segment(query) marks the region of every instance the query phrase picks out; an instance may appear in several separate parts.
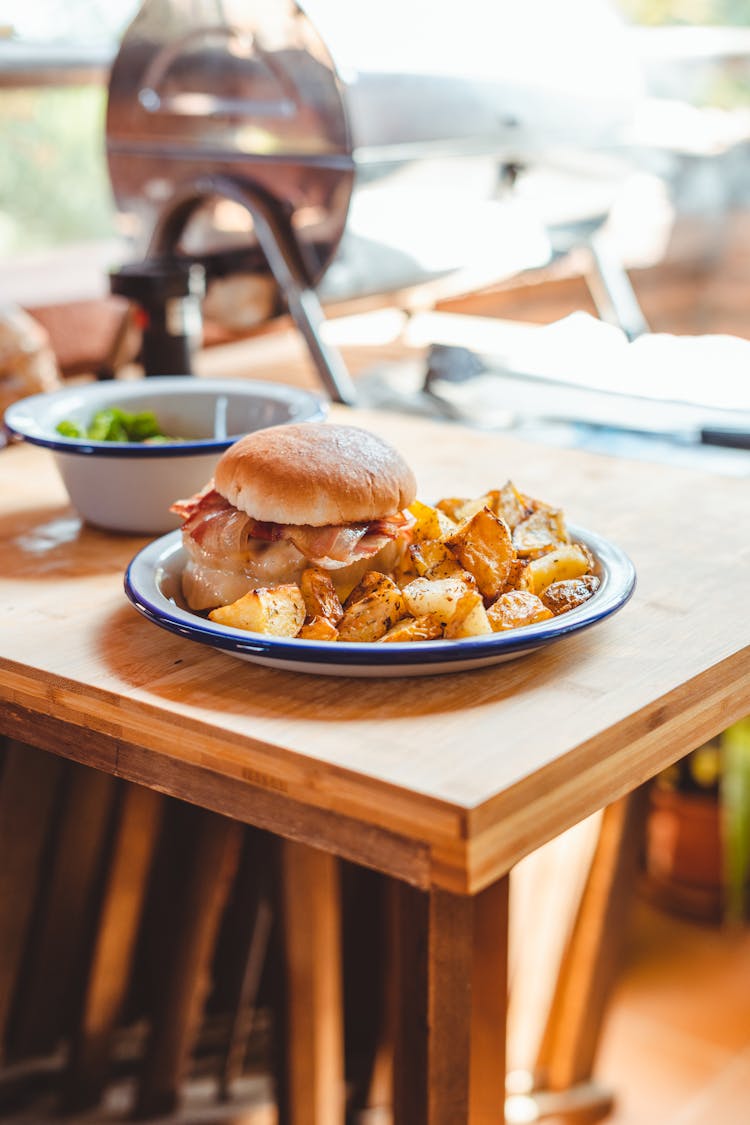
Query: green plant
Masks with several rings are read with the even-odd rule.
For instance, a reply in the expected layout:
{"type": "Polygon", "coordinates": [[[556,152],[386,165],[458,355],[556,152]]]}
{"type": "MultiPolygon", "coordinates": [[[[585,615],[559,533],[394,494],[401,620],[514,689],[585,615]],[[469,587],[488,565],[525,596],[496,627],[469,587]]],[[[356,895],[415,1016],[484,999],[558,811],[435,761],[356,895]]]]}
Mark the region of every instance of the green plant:
{"type": "MultiPolygon", "coordinates": [[[[672,896],[672,901],[688,902],[700,883],[702,902],[710,901],[707,870],[715,887],[716,905],[720,903],[721,915],[728,923],[750,921],[750,716],[732,725],[719,735],[659,774],[655,781],[656,793],[652,802],[655,816],[657,807],[663,809],[665,795],[669,801],[671,822],[669,855],[672,849],[682,856],[683,861],[672,890],[683,890],[672,896]],[[685,856],[692,856],[696,865],[703,868],[699,874],[695,869],[686,870],[685,856]],[[696,819],[696,811],[702,807],[705,814],[696,819]],[[710,824],[710,833],[699,838],[697,832],[705,833],[710,824]],[[715,862],[707,863],[707,856],[716,856],[715,862]],[[714,815],[707,816],[713,807],[714,815]]],[[[651,856],[651,867],[658,866],[662,856],[651,856]]],[[[707,908],[706,913],[713,916],[713,908],[707,908]]]]}
{"type": "Polygon", "coordinates": [[[750,716],[727,729],[721,737],[722,766],[720,780],[720,792],[725,873],[725,909],[728,920],[736,922],[750,918],[750,716]]]}
{"type": "Polygon", "coordinates": [[[721,25],[726,26],[750,24],[750,13],[746,0],[619,0],[618,7],[635,23],[654,26],[669,25],[721,25]]]}

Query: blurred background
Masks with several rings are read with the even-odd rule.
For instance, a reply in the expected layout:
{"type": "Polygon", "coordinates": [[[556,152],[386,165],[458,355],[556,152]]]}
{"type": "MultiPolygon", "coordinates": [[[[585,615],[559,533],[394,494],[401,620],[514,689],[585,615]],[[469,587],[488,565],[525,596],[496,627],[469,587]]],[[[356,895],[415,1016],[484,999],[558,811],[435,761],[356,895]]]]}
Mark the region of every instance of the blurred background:
{"type": "MultiPolygon", "coordinates": [[[[420,232],[399,226],[395,210],[356,239],[372,211],[352,209],[346,248],[320,282],[328,340],[344,350],[356,384],[409,409],[426,409],[425,393],[399,398],[414,376],[401,362],[439,343],[455,348],[450,361],[466,359],[466,348],[504,356],[510,366],[575,382],[570,372],[544,369],[551,352],[573,355],[578,391],[590,397],[616,369],[591,326],[616,328],[623,342],[651,336],[710,337],[750,346],[750,4],[745,0],[579,0],[509,8],[498,1],[491,10],[502,23],[475,24],[467,45],[508,76],[508,130],[530,113],[523,159],[501,154],[491,192],[501,211],[494,239],[447,209],[445,192],[401,278],[384,252],[420,232]],[[559,137],[574,138],[575,162],[557,159],[559,137]],[[382,269],[386,284],[362,284],[382,269]],[[557,117],[550,88],[563,92],[557,117]]],[[[750,840],[750,727],[747,720],[654,781],[649,791],[647,827],[638,856],[637,894],[625,957],[597,1054],[599,1081],[615,1092],[614,1106],[588,1091],[589,1102],[553,1120],[610,1120],[615,1125],[744,1125],[750,1100],[750,938],[747,931],[750,840]]],[[[0,332],[0,391],[34,355],[36,383],[14,383],[13,393],[139,369],[138,335],[127,302],[110,292],[109,273],[143,253],[143,230],[124,196],[116,203],[105,143],[109,70],[140,3],[130,0],[7,0],[0,9],[0,312],[18,346],[14,352],[0,332]]],[[[64,878],[78,865],[75,801],[100,809],[99,783],[111,804],[139,798],[68,770],[48,783],[62,874],[46,907],[35,904],[35,934],[15,996],[5,996],[10,1067],[0,1071],[0,1116],[29,1123],[55,1116],[60,1042],[69,1031],[73,1002],[41,1017],[43,988],[65,991],[46,953],[62,933],[70,967],[76,965],[76,928],[64,910],[64,878]]],[[[242,840],[203,941],[201,971],[214,981],[199,1031],[190,1043],[192,1092],[187,1120],[220,1120],[214,1097],[217,1053],[236,1079],[245,1063],[255,1085],[243,1122],[273,1122],[258,1064],[267,1027],[262,1016],[242,1040],[243,1065],[226,1063],[227,1000],[247,964],[230,931],[241,914],[242,856],[258,840],[242,840]]],[[[283,304],[238,276],[208,285],[194,364],[199,375],[250,373],[319,385],[283,304]]],[[[524,1067],[537,1047],[544,1020],[535,1007],[550,1002],[566,936],[572,931],[597,833],[586,829],[574,866],[552,853],[534,858],[518,881],[519,912],[527,919],[573,866],[563,923],[532,930],[543,937],[515,948],[518,970],[511,1056],[518,1071],[512,1122],[536,1120],[524,1092],[524,1067]]],[[[673,349],[641,372],[640,390],[654,415],[662,386],[685,407],[718,407],[741,420],[750,408],[750,365],[743,345],[723,373],[714,349],[677,360],[673,349]]],[[[569,415],[584,408],[580,395],[562,402],[569,424],[554,427],[534,416],[521,427],[534,440],[560,440],[628,455],[687,460],[711,452],[616,432],[610,425],[581,427],[569,415]]],[[[189,916],[183,858],[160,837],[145,919],[127,1015],[141,1017],[165,952],[143,950],[163,920],[159,890],[177,878],[176,900],[189,916]]],[[[467,370],[428,368],[426,374],[452,411],[486,413],[487,399],[466,394],[467,370]]],[[[466,21],[469,3],[415,3],[390,7],[396,29],[399,8],[422,20],[466,21]]],[[[118,1042],[114,1071],[123,1076],[144,1044],[143,1022],[133,1019],[118,1042]]],[[[157,840],[162,817],[189,841],[191,811],[171,806],[144,812],[157,840]]],[[[748,451],[714,449],[715,471],[748,475],[748,451]]],[[[127,1112],[127,1096],[116,1090],[112,1102],[73,1117],[82,1121],[113,1120],[127,1112]]],[[[517,406],[496,411],[497,425],[516,425],[531,401],[516,383],[517,406]]],[[[332,37],[343,28],[352,0],[323,4],[332,37]]],[[[88,826],[88,884],[79,893],[95,896],[97,831],[88,826]]],[[[224,233],[244,237],[248,230],[234,213],[224,233]]],[[[367,30],[374,47],[388,41],[382,23],[367,30]]],[[[216,0],[217,17],[242,5],[216,0]]],[[[408,37],[400,46],[406,57],[419,54],[408,37]]],[[[18,770],[32,768],[17,750],[18,770]]]]}
{"type": "MultiPolygon", "coordinates": [[[[575,49],[573,69],[598,52],[624,70],[627,58],[643,80],[634,104],[628,144],[631,168],[608,203],[607,236],[609,249],[630,272],[651,329],[665,331],[748,333],[740,260],[748,240],[750,100],[750,9],[740,0],[624,0],[578,3],[566,9],[567,40],[551,42],[543,30],[526,34],[524,66],[564,70],[564,57],[575,49]],[[619,17],[625,26],[616,50],[602,11],[619,17]],[[693,300],[679,287],[683,271],[693,271],[693,300]],[[697,277],[711,274],[713,284],[697,286],[697,277]]],[[[5,0],[0,29],[0,113],[5,158],[0,167],[0,298],[41,307],[100,296],[107,291],[107,270],[132,255],[128,217],[115,207],[105,153],[105,124],[108,71],[124,31],[140,6],[133,0],[51,0],[31,5],[19,0],[5,0]]],[[[517,283],[525,264],[538,265],[545,254],[526,226],[524,250],[510,249],[510,234],[497,269],[508,295],[490,297],[494,314],[544,323],[571,309],[593,306],[573,281],[582,271],[575,258],[555,263],[556,286],[532,292],[517,283]]],[[[515,197],[544,219],[570,188],[525,167],[514,185],[515,197]]],[[[330,22],[336,22],[336,0],[323,6],[330,22]]],[[[504,27],[495,30],[501,64],[504,27]]],[[[548,35],[556,40],[560,28],[555,22],[548,35]]],[[[63,353],[64,367],[77,362],[63,353]]]]}

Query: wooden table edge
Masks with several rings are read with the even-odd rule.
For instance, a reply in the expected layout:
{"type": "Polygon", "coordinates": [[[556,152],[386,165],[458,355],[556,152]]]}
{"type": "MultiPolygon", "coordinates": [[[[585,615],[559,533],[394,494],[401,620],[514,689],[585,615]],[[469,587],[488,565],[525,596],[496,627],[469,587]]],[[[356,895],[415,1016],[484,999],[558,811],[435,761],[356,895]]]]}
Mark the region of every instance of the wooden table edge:
{"type": "MultiPolygon", "coordinates": [[[[563,780],[559,758],[538,772],[534,795],[522,781],[475,807],[452,806],[423,794],[411,795],[380,781],[384,796],[390,791],[402,802],[411,796],[420,826],[405,823],[402,812],[390,822],[384,817],[383,803],[370,801],[360,817],[335,808],[336,782],[349,789],[356,778],[350,771],[330,769],[331,786],[319,794],[305,790],[305,799],[255,764],[251,754],[242,776],[222,774],[207,758],[170,756],[160,746],[122,738],[122,721],[116,726],[81,709],[75,714],[66,703],[65,680],[56,685],[57,713],[51,716],[31,695],[7,690],[7,673],[0,708],[0,731],[9,736],[135,782],[376,869],[422,889],[439,888],[460,894],[477,894],[510,871],[511,867],[541,841],[539,822],[555,808],[548,839],[650,778],[662,768],[750,711],[750,648],[732,655],[615,726],[571,751],[581,763],[571,775],[567,761],[563,780]],[[622,780],[612,786],[612,769],[620,772],[622,780]],[[431,809],[436,818],[426,826],[431,809]]],[[[228,748],[248,741],[227,731],[228,748]]],[[[36,678],[34,687],[41,697],[52,688],[36,678]]],[[[193,735],[200,740],[202,723],[195,721],[193,735]]],[[[221,749],[214,736],[214,758],[221,749]]]]}

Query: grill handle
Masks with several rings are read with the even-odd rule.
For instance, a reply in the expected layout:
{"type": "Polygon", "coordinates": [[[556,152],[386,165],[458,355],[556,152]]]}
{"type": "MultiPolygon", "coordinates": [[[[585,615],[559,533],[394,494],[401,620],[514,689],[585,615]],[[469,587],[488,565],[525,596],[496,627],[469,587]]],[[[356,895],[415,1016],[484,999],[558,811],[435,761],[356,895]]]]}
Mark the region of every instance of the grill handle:
{"type": "Polygon", "coordinates": [[[325,318],[318,296],[309,278],[301,252],[290,226],[284,219],[280,207],[260,191],[230,177],[218,175],[206,175],[190,183],[163,213],[155,226],[147,258],[162,259],[173,252],[189,218],[196,208],[208,198],[217,197],[229,199],[245,207],[252,216],[257,239],[276,282],[286,301],[290,314],[306,343],[316,370],[326,391],[333,401],[353,406],[358,396],[343,359],[337,349],[323,340],[321,333],[325,318]]]}

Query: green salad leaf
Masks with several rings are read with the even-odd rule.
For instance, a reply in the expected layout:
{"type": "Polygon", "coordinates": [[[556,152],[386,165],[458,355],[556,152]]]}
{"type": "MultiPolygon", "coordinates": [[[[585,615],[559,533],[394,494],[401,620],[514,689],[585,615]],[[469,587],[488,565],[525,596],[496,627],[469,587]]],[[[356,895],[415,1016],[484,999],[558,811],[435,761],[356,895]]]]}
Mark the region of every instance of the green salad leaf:
{"type": "Polygon", "coordinates": [[[80,426],[76,423],[69,420],[63,420],[56,426],[56,431],[63,436],[74,438],[81,438],[86,436],[80,426]]]}
{"type": "Polygon", "coordinates": [[[96,412],[88,425],[85,429],[72,420],[62,420],[55,428],[62,436],[100,441],[123,442],[161,442],[175,440],[163,433],[156,415],[151,411],[129,413],[117,407],[112,407],[96,412]]]}

